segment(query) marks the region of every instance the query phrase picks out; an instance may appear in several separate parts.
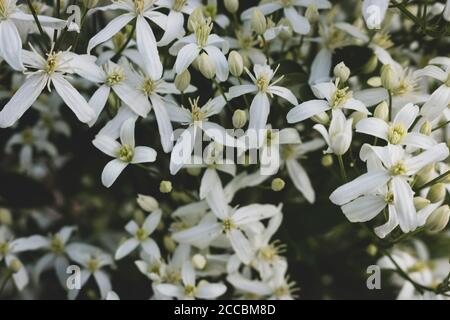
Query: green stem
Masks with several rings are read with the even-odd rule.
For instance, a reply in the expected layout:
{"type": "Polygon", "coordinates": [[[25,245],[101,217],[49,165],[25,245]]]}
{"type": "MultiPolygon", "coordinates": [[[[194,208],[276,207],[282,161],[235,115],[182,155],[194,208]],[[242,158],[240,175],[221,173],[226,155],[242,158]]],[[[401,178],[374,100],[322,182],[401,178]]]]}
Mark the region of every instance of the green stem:
{"type": "Polygon", "coordinates": [[[346,182],[348,181],[347,174],[345,168],[343,159],[342,155],[337,155],[340,168],[342,179],[346,182]]]}
{"type": "MultiPolygon", "coordinates": [[[[250,108],[250,104],[249,102],[246,94],[244,94],[243,97],[245,103],[247,108],[250,108]]],[[[239,84],[242,85],[243,83],[240,77],[238,77],[239,84]]]]}
{"type": "Polygon", "coordinates": [[[214,78],[213,81],[214,84],[224,98],[228,107],[232,112],[233,110],[233,109],[227,98],[223,89],[219,82],[214,78]]]}
{"type": "MultiPolygon", "coordinates": [[[[55,11],[54,14],[56,17],[56,18],[60,18],[61,2],[61,0],[56,0],[56,3],[54,11],[55,11]]],[[[57,40],[58,30],[55,28],[53,35],[53,41],[55,44],[57,40]]]]}
{"type": "Polygon", "coordinates": [[[416,191],[419,191],[424,189],[435,184],[444,179],[448,176],[450,175],[450,170],[447,171],[434,179],[424,184],[416,189],[416,191]]]}
{"type": "Polygon", "coordinates": [[[114,61],[119,58],[122,53],[127,47],[131,40],[134,34],[136,29],[137,21],[135,20],[133,24],[133,27],[129,34],[127,39],[126,41],[119,50],[113,57],[111,60],[114,61]]]}
{"type": "Polygon", "coordinates": [[[0,286],[0,297],[2,296],[3,292],[6,287],[7,284],[9,280],[12,276],[13,273],[9,270],[8,269],[6,276],[3,280],[0,286]]]}
{"type": "Polygon", "coordinates": [[[47,36],[42,27],[41,23],[40,23],[36,12],[34,7],[33,6],[31,2],[31,0],[27,0],[27,3],[30,10],[33,16],[34,20],[37,25],[39,31],[42,38],[45,39],[47,38],[47,36]]]}
{"type": "Polygon", "coordinates": [[[391,121],[392,113],[392,93],[389,89],[388,91],[389,101],[388,119],[390,121],[391,121]]]}
{"type": "Polygon", "coordinates": [[[444,127],[448,124],[450,123],[450,120],[449,120],[433,129],[432,128],[432,132],[433,132],[440,129],[444,127]]]}

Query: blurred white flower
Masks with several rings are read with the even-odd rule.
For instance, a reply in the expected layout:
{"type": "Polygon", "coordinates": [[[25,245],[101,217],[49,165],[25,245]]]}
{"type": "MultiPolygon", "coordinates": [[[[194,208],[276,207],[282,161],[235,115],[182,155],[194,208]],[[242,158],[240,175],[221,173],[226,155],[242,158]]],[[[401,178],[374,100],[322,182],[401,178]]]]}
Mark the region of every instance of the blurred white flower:
{"type": "Polygon", "coordinates": [[[328,145],[329,146],[325,153],[333,153],[339,156],[345,154],[348,150],[351,144],[352,140],[352,127],[353,119],[347,120],[342,110],[338,109],[334,109],[332,112],[332,118],[328,132],[324,125],[320,124],[316,124],[313,128],[321,134],[328,145]]]}

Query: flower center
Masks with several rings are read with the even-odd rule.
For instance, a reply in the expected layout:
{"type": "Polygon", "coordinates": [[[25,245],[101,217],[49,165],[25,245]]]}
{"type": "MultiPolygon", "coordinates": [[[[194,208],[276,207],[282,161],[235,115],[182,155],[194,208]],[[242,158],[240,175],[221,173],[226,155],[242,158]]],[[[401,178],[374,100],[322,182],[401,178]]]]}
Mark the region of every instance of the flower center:
{"type": "Polygon", "coordinates": [[[91,257],[88,262],[87,265],[87,269],[92,273],[96,272],[99,268],[99,262],[97,258],[91,257]]]}
{"type": "Polygon", "coordinates": [[[402,175],[406,174],[407,170],[403,162],[404,161],[400,161],[391,167],[390,171],[391,175],[395,176],[402,175]]]}
{"type": "Polygon", "coordinates": [[[284,7],[289,7],[293,5],[293,1],[291,0],[281,0],[281,5],[284,7]]]}
{"type": "Polygon", "coordinates": [[[202,121],[206,119],[206,115],[205,114],[198,105],[199,98],[198,98],[194,100],[189,99],[189,101],[191,105],[191,113],[192,119],[195,123],[197,121],[202,121]]]}
{"type": "Polygon", "coordinates": [[[260,257],[264,260],[268,261],[272,261],[276,258],[278,253],[276,248],[273,246],[271,244],[260,249],[259,254],[260,257]]]}
{"type": "Polygon", "coordinates": [[[385,202],[388,204],[392,204],[394,201],[394,195],[393,193],[389,191],[389,193],[388,191],[385,197],[385,202]]]}
{"type": "Polygon", "coordinates": [[[341,89],[337,89],[334,93],[332,97],[332,103],[333,107],[339,107],[341,106],[350,99],[351,99],[353,95],[352,91],[348,91],[349,88],[348,87],[341,89]]]}
{"type": "Polygon", "coordinates": [[[268,75],[264,74],[261,74],[256,81],[256,86],[257,86],[259,91],[264,92],[266,92],[268,88],[270,83],[270,79],[268,75]]]}
{"type": "Polygon", "coordinates": [[[186,285],[184,289],[185,291],[185,295],[190,297],[194,297],[196,290],[195,286],[191,285],[186,285]]]}
{"type": "Polygon", "coordinates": [[[295,150],[293,145],[284,145],[282,149],[282,155],[283,159],[289,159],[293,157],[295,153],[295,150]]]}
{"type": "Polygon", "coordinates": [[[289,286],[286,285],[278,287],[275,291],[274,294],[276,297],[281,297],[285,296],[290,295],[290,290],[289,286]]]}
{"type": "Polygon", "coordinates": [[[402,123],[397,123],[397,124],[391,125],[388,130],[388,140],[391,144],[395,145],[400,143],[405,135],[407,134],[407,131],[402,123]]]}
{"type": "Polygon", "coordinates": [[[8,242],[0,242],[0,255],[5,256],[9,253],[9,246],[8,242]]]}
{"type": "Polygon", "coordinates": [[[0,19],[7,19],[11,12],[12,12],[12,7],[14,7],[10,5],[10,1],[6,0],[0,0],[0,19]]]}
{"type": "Polygon", "coordinates": [[[50,52],[52,53],[47,54],[47,60],[45,68],[45,70],[49,75],[53,74],[56,70],[58,66],[59,62],[59,58],[60,54],[58,51],[58,53],[50,52]]]}
{"type": "Polygon", "coordinates": [[[209,19],[203,21],[199,23],[194,23],[194,30],[197,42],[197,43],[201,48],[205,47],[209,36],[213,27],[213,25],[211,21],[211,18],[207,18],[209,19]]]}
{"type": "Polygon", "coordinates": [[[107,86],[111,87],[121,82],[125,79],[125,76],[123,71],[121,68],[117,68],[114,70],[109,74],[108,75],[105,82],[107,86]]]}
{"type": "Polygon", "coordinates": [[[134,149],[130,146],[126,144],[122,145],[118,152],[117,157],[119,159],[124,162],[131,162],[133,158],[134,154],[134,149]]]}
{"type": "Polygon", "coordinates": [[[52,239],[50,245],[52,252],[58,255],[62,254],[64,251],[64,244],[61,238],[57,235],[55,235],[52,239]]]}
{"type": "Polygon", "coordinates": [[[228,218],[227,218],[223,220],[222,230],[226,233],[230,231],[235,228],[236,228],[236,226],[232,220],[228,218]]]}
{"type": "Polygon", "coordinates": [[[203,11],[206,17],[208,17],[212,18],[216,17],[217,13],[217,6],[213,5],[206,5],[203,11]]]}
{"type": "Polygon", "coordinates": [[[149,236],[149,235],[146,230],[142,229],[144,228],[139,228],[136,232],[135,236],[139,241],[143,241],[147,239],[149,236]]]}
{"type": "Polygon", "coordinates": [[[179,11],[177,12],[181,11],[186,4],[187,2],[187,0],[175,0],[173,4],[173,10],[175,11],[179,11]]]}
{"type": "Polygon", "coordinates": [[[145,0],[135,0],[135,8],[136,14],[140,15],[141,14],[144,12],[145,4],[145,0]]]}
{"type": "Polygon", "coordinates": [[[181,280],[181,276],[179,272],[174,268],[169,267],[166,271],[165,278],[167,282],[172,283],[176,283],[180,281],[181,280]]]}
{"type": "Polygon", "coordinates": [[[155,92],[157,86],[157,82],[156,82],[148,78],[144,80],[143,87],[144,92],[148,95],[150,95],[155,92]]]}

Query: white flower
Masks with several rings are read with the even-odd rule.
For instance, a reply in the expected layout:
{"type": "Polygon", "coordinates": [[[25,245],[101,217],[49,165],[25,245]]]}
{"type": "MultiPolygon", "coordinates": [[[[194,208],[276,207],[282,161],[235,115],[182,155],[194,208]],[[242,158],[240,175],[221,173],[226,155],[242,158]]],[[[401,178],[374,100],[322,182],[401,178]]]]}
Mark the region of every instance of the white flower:
{"type": "Polygon", "coordinates": [[[167,16],[155,10],[154,4],[155,0],[115,0],[113,4],[106,6],[93,9],[91,12],[99,10],[103,11],[116,10],[127,11],[110,21],[106,27],[91,38],[88,44],[87,51],[89,54],[93,48],[102,43],[110,39],[134,19],[136,19],[135,24],[137,47],[142,56],[143,62],[146,72],[154,78],[159,79],[163,73],[163,67],[160,60],[155,37],[149,23],[145,20],[148,19],[163,29],[166,27],[167,20],[167,16]]]}
{"type": "Polygon", "coordinates": [[[316,97],[320,99],[326,99],[324,100],[312,100],[304,102],[290,110],[287,116],[287,121],[290,123],[295,123],[300,122],[329,110],[337,108],[355,110],[366,114],[370,114],[365,105],[360,101],[353,98],[353,94],[348,87],[343,88],[339,88],[339,81],[335,82],[337,83],[329,82],[317,84],[312,86],[313,91],[316,97]]]}
{"type": "Polygon", "coordinates": [[[366,144],[361,148],[360,156],[363,161],[367,161],[373,156],[377,157],[377,162],[369,172],[338,188],[330,196],[330,200],[337,205],[343,205],[359,197],[373,192],[373,190],[387,186],[392,193],[394,206],[397,213],[398,222],[402,231],[406,233],[413,231],[419,226],[420,222],[413,204],[413,197],[414,193],[408,182],[410,177],[417,173],[420,169],[431,163],[444,160],[448,157],[449,151],[446,145],[441,143],[415,156],[408,158],[406,152],[402,147],[394,145],[389,145],[385,147],[374,147],[366,144]]]}
{"type": "Polygon", "coordinates": [[[45,238],[41,236],[32,236],[25,238],[14,239],[12,234],[5,226],[0,226],[0,261],[4,261],[7,267],[10,268],[13,263],[21,267],[13,273],[12,277],[19,291],[21,291],[29,282],[28,274],[26,269],[17,257],[17,254],[23,252],[37,250],[43,248],[46,244],[45,238]]]}
{"type": "Polygon", "coordinates": [[[246,72],[253,82],[253,84],[240,85],[231,87],[227,95],[228,99],[232,99],[249,93],[256,93],[250,107],[249,124],[248,128],[254,130],[263,130],[266,125],[270,110],[269,96],[273,98],[273,95],[279,96],[294,105],[298,103],[297,99],[293,93],[288,89],[276,85],[283,77],[271,82],[276,72],[271,69],[269,65],[255,65],[253,70],[254,72],[254,77],[247,68],[246,72]]]}
{"type": "Polygon", "coordinates": [[[313,128],[319,132],[323,137],[329,147],[324,153],[333,153],[339,156],[345,154],[348,150],[352,141],[352,127],[353,119],[347,120],[342,110],[338,109],[334,109],[332,112],[332,118],[328,132],[324,125],[320,124],[316,124],[313,128]]]}
{"type": "Polygon", "coordinates": [[[190,100],[191,110],[181,107],[176,107],[172,105],[167,105],[170,118],[173,122],[177,122],[189,126],[181,134],[176,143],[171,153],[170,170],[171,174],[175,174],[185,165],[190,161],[192,152],[194,148],[197,135],[202,131],[213,140],[225,146],[237,146],[242,148],[244,144],[229,135],[224,128],[217,124],[209,121],[209,117],[220,113],[225,105],[225,99],[221,95],[207,102],[203,107],[198,106],[199,97],[195,100],[190,100]]]}
{"type": "Polygon", "coordinates": [[[389,6],[389,0],[364,0],[363,2],[362,11],[364,19],[369,29],[380,29],[388,8],[389,6]]]}
{"type": "Polygon", "coordinates": [[[44,255],[37,261],[33,271],[35,280],[39,281],[40,275],[51,267],[53,266],[61,286],[66,287],[67,275],[66,271],[69,265],[69,261],[67,257],[66,250],[66,246],[72,234],[76,229],[76,227],[63,227],[60,231],[53,235],[45,239],[45,244],[42,248],[47,250],[49,252],[44,255]]]}
{"type": "Polygon", "coordinates": [[[363,119],[356,124],[356,131],[374,136],[384,140],[390,144],[399,145],[403,145],[418,148],[427,149],[437,144],[436,141],[432,138],[418,132],[408,132],[419,113],[419,107],[411,103],[406,105],[401,109],[399,110],[392,123],[387,123],[383,120],[374,117],[363,119]]]}
{"type": "Polygon", "coordinates": [[[249,241],[242,231],[253,223],[273,216],[280,212],[280,207],[269,205],[254,204],[236,209],[232,209],[228,207],[224,192],[221,184],[215,184],[207,195],[206,199],[211,209],[216,217],[216,219],[208,219],[190,229],[177,232],[172,235],[173,239],[182,243],[187,243],[195,245],[199,243],[207,243],[215,239],[223,232],[229,240],[235,252],[243,263],[248,264],[252,259],[254,255],[254,251],[249,241]]]}
{"type": "Polygon", "coordinates": [[[204,281],[196,282],[196,275],[191,263],[187,261],[183,264],[182,271],[182,285],[177,285],[166,283],[160,284],[156,286],[157,290],[167,296],[172,297],[179,299],[188,300],[196,298],[201,299],[215,299],[219,297],[225,293],[227,288],[224,284],[220,283],[211,283],[204,281]]]}
{"type": "Polygon", "coordinates": [[[421,110],[421,114],[429,120],[433,120],[441,115],[443,111],[447,108],[450,103],[450,58],[444,57],[437,57],[428,61],[431,64],[420,70],[418,70],[413,74],[417,77],[422,77],[427,76],[435,79],[443,83],[433,92],[430,98],[426,101],[421,110]],[[440,65],[441,67],[435,66],[440,65]]]}
{"type": "MultiPolygon", "coordinates": [[[[25,24],[36,24],[33,15],[24,13],[17,5],[17,0],[2,0],[0,3],[0,58],[5,59],[8,64],[14,69],[18,71],[24,70],[22,56],[22,40],[18,30],[17,25],[22,26],[25,24]]],[[[68,25],[66,21],[50,17],[38,15],[37,17],[40,23],[43,27],[47,27],[61,29],[68,26],[69,31],[79,31],[77,25],[72,23],[68,25]]]]}
{"type": "Polygon", "coordinates": [[[223,29],[225,29],[229,26],[230,22],[229,18],[224,14],[220,13],[218,9],[219,9],[218,2],[217,0],[207,0],[207,4],[203,6],[203,14],[208,18],[209,18],[220,27],[223,29]]]}
{"type": "Polygon", "coordinates": [[[445,20],[450,22],[450,0],[447,0],[443,14],[443,16],[445,20]]]}
{"type": "Polygon", "coordinates": [[[256,7],[253,7],[244,11],[241,16],[242,19],[246,20],[250,19],[252,14],[253,10],[258,9],[265,15],[269,15],[279,10],[283,9],[284,16],[285,16],[292,26],[293,30],[297,33],[302,34],[307,34],[310,32],[311,28],[310,24],[307,18],[299,14],[297,7],[305,7],[314,6],[318,9],[327,9],[331,8],[331,3],[326,0],[274,0],[263,3],[256,7]]]}
{"type": "Polygon", "coordinates": [[[158,43],[159,46],[163,46],[167,45],[172,42],[172,41],[185,35],[184,24],[185,19],[183,14],[191,15],[194,9],[200,5],[196,0],[157,0],[155,4],[160,7],[167,8],[170,10],[167,18],[167,22],[165,32],[162,38],[158,43]]]}
{"type": "Polygon", "coordinates": [[[120,134],[121,143],[120,143],[108,136],[102,135],[97,135],[93,141],[93,145],[106,154],[115,158],[106,165],[102,173],[102,184],[108,188],[113,184],[123,170],[130,164],[136,164],[150,162],[154,162],[156,158],[156,151],[149,147],[139,146],[135,146],[134,130],[135,126],[135,122],[132,118],[123,123],[120,134]]]}
{"type": "Polygon", "coordinates": [[[194,33],[179,40],[173,44],[169,51],[171,55],[177,56],[174,68],[177,74],[180,74],[186,70],[201,53],[205,52],[209,57],[215,66],[217,79],[220,81],[226,81],[229,74],[229,69],[228,62],[224,54],[228,51],[228,44],[225,40],[214,34],[210,34],[213,27],[212,21],[203,19],[203,21],[196,23],[194,27],[194,33]],[[222,51],[218,48],[222,47],[222,51]]]}
{"type": "Polygon", "coordinates": [[[91,276],[93,276],[100,290],[101,299],[105,299],[107,295],[112,289],[111,283],[108,275],[101,269],[105,267],[113,264],[112,257],[96,247],[89,245],[77,243],[73,243],[68,246],[66,251],[70,259],[81,265],[80,283],[81,287],[80,289],[71,289],[68,294],[69,299],[73,300],[77,297],[81,289],[88,281],[91,276]]]}
{"type": "Polygon", "coordinates": [[[92,68],[92,61],[83,56],[78,56],[68,51],[51,52],[47,54],[47,58],[44,58],[33,49],[33,52],[27,51],[23,51],[24,64],[28,70],[29,75],[27,79],[5,106],[0,113],[0,127],[4,128],[12,126],[27,110],[36,100],[47,85],[49,91],[51,83],[61,98],[74,113],[81,122],[87,123],[94,119],[95,115],[93,110],[77,90],[66,79],[69,74],[77,73],[83,76],[85,70],[92,68]]]}
{"type": "Polygon", "coordinates": [[[116,260],[122,259],[139,246],[148,254],[158,257],[160,256],[160,252],[158,246],[154,240],[150,237],[160,222],[162,214],[161,210],[157,210],[149,215],[140,227],[135,221],[131,221],[127,224],[125,228],[128,233],[133,236],[133,237],[126,240],[119,246],[116,252],[115,257],[116,260]]]}

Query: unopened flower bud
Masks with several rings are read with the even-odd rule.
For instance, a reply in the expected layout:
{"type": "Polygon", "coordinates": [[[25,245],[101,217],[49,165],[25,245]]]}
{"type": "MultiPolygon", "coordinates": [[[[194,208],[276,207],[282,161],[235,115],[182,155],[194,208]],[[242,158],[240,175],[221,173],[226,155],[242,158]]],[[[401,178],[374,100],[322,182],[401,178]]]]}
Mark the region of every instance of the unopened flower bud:
{"type": "Polygon", "coordinates": [[[10,210],[9,210],[5,208],[0,208],[0,224],[7,225],[11,225],[12,223],[12,216],[10,210]]]}
{"type": "Polygon", "coordinates": [[[333,164],[334,163],[333,156],[329,154],[325,155],[324,155],[321,160],[321,164],[325,167],[331,167],[333,164]]]}
{"type": "Polygon", "coordinates": [[[427,119],[422,125],[420,129],[420,133],[421,133],[428,136],[431,135],[432,129],[432,127],[429,121],[427,119]]]}
{"type": "Polygon", "coordinates": [[[384,101],[377,105],[377,106],[374,111],[374,117],[385,121],[386,122],[390,121],[389,120],[389,108],[388,104],[384,101]]]}
{"type": "Polygon", "coordinates": [[[180,92],[184,92],[189,86],[191,81],[191,77],[190,73],[187,69],[181,73],[177,75],[174,82],[176,87],[180,92]]]}
{"type": "Polygon", "coordinates": [[[201,172],[201,167],[187,167],[186,170],[189,175],[194,176],[199,176],[201,172]]]}
{"type": "Polygon", "coordinates": [[[267,22],[265,17],[259,9],[254,9],[252,14],[251,21],[251,26],[253,30],[256,34],[261,35],[266,31],[267,27],[267,22]]]}
{"type": "Polygon", "coordinates": [[[445,183],[438,183],[436,184],[435,184],[430,188],[428,192],[427,197],[432,203],[436,203],[441,201],[444,200],[446,193],[445,183]]]}
{"type": "Polygon", "coordinates": [[[228,12],[233,14],[237,12],[239,8],[239,0],[224,0],[224,5],[226,9],[228,12]]]}
{"type": "Polygon", "coordinates": [[[10,262],[9,267],[9,268],[11,272],[15,273],[19,272],[23,265],[18,259],[14,259],[10,262]]]}
{"type": "Polygon", "coordinates": [[[366,251],[370,256],[376,256],[377,252],[378,254],[378,249],[376,245],[372,244],[371,244],[367,246],[366,251]]]}
{"type": "Polygon", "coordinates": [[[171,237],[167,235],[165,237],[164,235],[163,242],[164,246],[167,251],[172,252],[176,249],[177,246],[175,242],[172,237],[171,237]]]}
{"type": "Polygon", "coordinates": [[[327,125],[329,124],[330,120],[330,119],[327,113],[326,112],[322,112],[318,114],[313,116],[311,119],[316,122],[320,124],[327,125]]]}
{"type": "Polygon", "coordinates": [[[416,211],[420,211],[421,210],[427,206],[431,203],[431,201],[425,198],[421,197],[414,197],[413,201],[416,211]]]}
{"type": "Polygon", "coordinates": [[[204,269],[207,263],[207,261],[205,257],[203,255],[199,254],[195,254],[192,258],[192,264],[193,264],[195,268],[200,270],[204,269]]]}
{"type": "Polygon", "coordinates": [[[272,180],[271,186],[272,190],[278,192],[284,189],[285,185],[285,183],[283,179],[280,178],[276,178],[272,180]]]}
{"type": "Polygon", "coordinates": [[[376,55],[372,55],[371,57],[365,65],[363,66],[362,73],[367,74],[374,72],[378,65],[378,58],[376,55]]]}
{"type": "Polygon", "coordinates": [[[285,18],[284,18],[280,20],[278,24],[281,26],[282,26],[286,27],[282,29],[279,34],[279,38],[283,41],[287,41],[291,39],[293,35],[293,32],[291,23],[285,18]]]}
{"type": "Polygon", "coordinates": [[[353,119],[353,122],[352,127],[355,128],[356,128],[356,124],[360,121],[367,118],[367,114],[363,112],[355,111],[357,112],[353,112],[350,116],[351,119],[353,119]]]}
{"type": "Polygon", "coordinates": [[[381,82],[381,78],[379,77],[372,77],[367,80],[367,84],[372,87],[377,88],[382,86],[381,82]]]}
{"type": "Polygon", "coordinates": [[[238,109],[239,110],[234,111],[232,119],[232,121],[234,128],[239,129],[244,127],[247,122],[247,115],[246,111],[238,109]]]}
{"type": "Polygon", "coordinates": [[[432,233],[437,233],[443,230],[447,225],[449,221],[450,215],[450,210],[448,205],[444,205],[435,210],[428,218],[426,222],[425,226],[428,231],[432,233]]]}
{"type": "Polygon", "coordinates": [[[346,82],[350,76],[351,72],[349,68],[342,62],[338,64],[337,64],[333,70],[335,77],[339,78],[341,82],[346,82]]]}
{"type": "Polygon", "coordinates": [[[210,79],[214,78],[216,73],[216,67],[213,61],[209,56],[208,54],[204,53],[202,53],[198,58],[198,66],[199,70],[205,78],[210,79]]]}
{"type": "Polygon", "coordinates": [[[159,208],[159,204],[157,200],[154,198],[150,196],[139,194],[138,193],[137,202],[141,209],[147,212],[151,212],[158,209],[159,208]]]}
{"type": "Polygon", "coordinates": [[[432,176],[435,170],[435,168],[434,164],[430,164],[421,169],[416,173],[416,178],[415,176],[416,181],[416,185],[420,186],[426,183],[432,179],[432,176]]]}
{"type": "Polygon", "coordinates": [[[305,16],[311,24],[312,24],[316,23],[319,19],[320,16],[319,13],[317,6],[313,4],[310,4],[307,8],[305,14],[305,16]]]}
{"type": "Polygon", "coordinates": [[[392,91],[395,87],[396,85],[394,75],[394,71],[390,65],[388,64],[386,65],[384,65],[381,70],[381,78],[382,86],[386,89],[392,91]]]}
{"type": "Polygon", "coordinates": [[[171,181],[163,180],[160,184],[160,192],[163,193],[170,193],[172,190],[172,185],[171,181]]]}
{"type": "Polygon", "coordinates": [[[240,77],[242,74],[244,70],[244,63],[241,55],[236,51],[233,51],[229,53],[228,61],[230,72],[231,74],[236,77],[240,77]]]}
{"type": "Polygon", "coordinates": [[[195,9],[192,12],[188,19],[187,27],[190,32],[194,32],[195,28],[198,24],[203,23],[205,19],[203,12],[202,6],[200,6],[195,9]]]}

